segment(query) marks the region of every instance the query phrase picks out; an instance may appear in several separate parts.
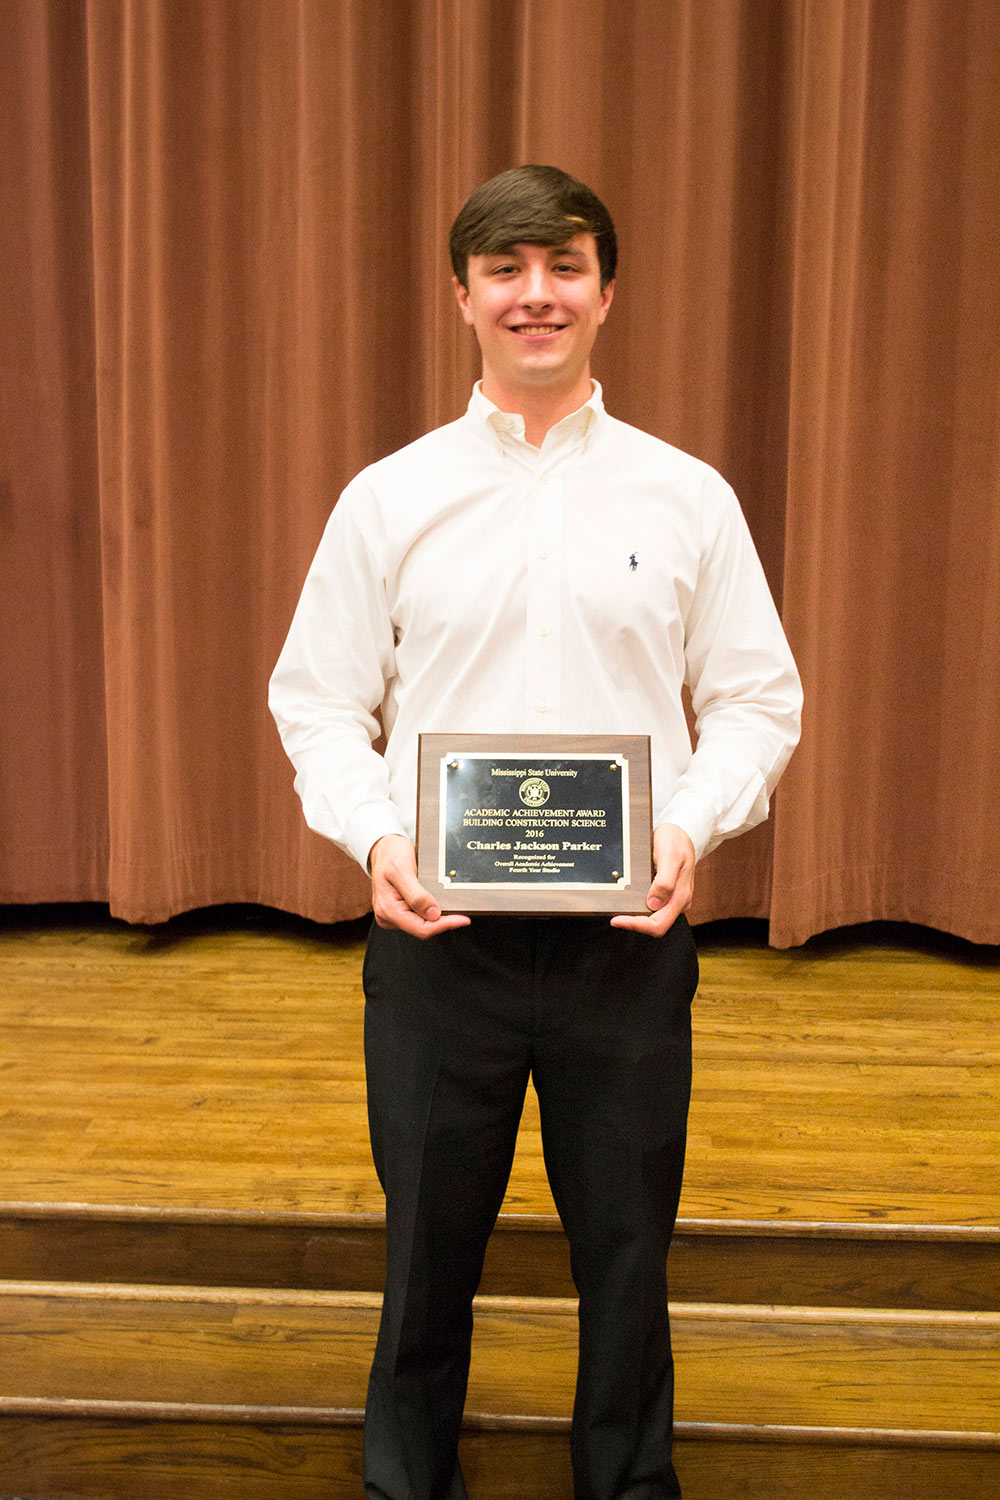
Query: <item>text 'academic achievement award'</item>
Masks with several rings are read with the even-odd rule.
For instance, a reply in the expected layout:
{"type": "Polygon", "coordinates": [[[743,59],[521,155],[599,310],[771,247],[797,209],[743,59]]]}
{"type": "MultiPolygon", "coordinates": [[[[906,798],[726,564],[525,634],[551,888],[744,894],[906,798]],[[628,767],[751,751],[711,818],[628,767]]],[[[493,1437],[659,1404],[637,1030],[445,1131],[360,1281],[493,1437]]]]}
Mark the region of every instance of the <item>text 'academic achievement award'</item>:
{"type": "Polygon", "coordinates": [[[651,873],[650,749],[648,736],[508,736],[424,734],[419,736],[417,847],[419,879],[445,912],[484,912],[531,915],[622,913],[645,912],[651,873]]]}

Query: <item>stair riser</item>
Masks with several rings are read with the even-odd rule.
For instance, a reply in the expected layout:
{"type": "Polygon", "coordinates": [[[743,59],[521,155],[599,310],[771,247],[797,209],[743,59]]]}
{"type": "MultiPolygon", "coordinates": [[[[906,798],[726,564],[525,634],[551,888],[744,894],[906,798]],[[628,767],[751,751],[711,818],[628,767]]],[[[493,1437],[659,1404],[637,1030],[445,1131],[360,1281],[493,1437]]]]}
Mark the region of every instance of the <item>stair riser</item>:
{"type": "MultiPolygon", "coordinates": [[[[0,1476],[7,1492],[74,1500],[224,1500],[342,1500],[356,1500],[361,1492],[361,1430],[303,1425],[261,1429],[241,1424],[100,1422],[86,1419],[21,1417],[0,1421],[0,1476]]],[[[739,1494],[740,1500],[838,1500],[867,1494],[885,1500],[979,1500],[1000,1493],[1000,1453],[949,1449],[699,1441],[680,1439],[674,1455],[687,1500],[714,1500],[739,1494]]],[[[477,1431],[463,1436],[462,1461],[470,1492],[479,1500],[573,1500],[566,1435],[477,1431]]]]}
{"type": "MultiPolygon", "coordinates": [[[[220,1286],[255,1286],[358,1291],[381,1291],[384,1265],[384,1233],[380,1223],[347,1226],[129,1221],[0,1216],[0,1278],[15,1280],[77,1281],[220,1286]]],[[[872,1239],[685,1233],[675,1235],[669,1263],[670,1291],[674,1300],[689,1301],[1000,1312],[1000,1242],[872,1239]]],[[[565,1236],[548,1229],[500,1228],[491,1241],[481,1290],[485,1295],[564,1297],[573,1295],[565,1236]]]]}

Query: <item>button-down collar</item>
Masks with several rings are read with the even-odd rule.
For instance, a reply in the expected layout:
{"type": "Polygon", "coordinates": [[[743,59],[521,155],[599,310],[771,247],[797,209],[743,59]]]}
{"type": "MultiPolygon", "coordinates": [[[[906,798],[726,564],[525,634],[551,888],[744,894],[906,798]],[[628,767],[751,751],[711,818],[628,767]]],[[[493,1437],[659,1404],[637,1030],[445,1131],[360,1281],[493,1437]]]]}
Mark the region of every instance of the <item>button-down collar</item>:
{"type": "Polygon", "coordinates": [[[514,456],[534,467],[543,459],[547,465],[555,458],[576,448],[585,451],[605,415],[601,385],[592,380],[593,391],[589,400],[576,411],[563,418],[549,430],[540,449],[526,441],[524,419],[520,414],[503,412],[483,394],[481,382],[475,384],[467,411],[470,420],[485,429],[499,450],[507,456],[514,456]]]}

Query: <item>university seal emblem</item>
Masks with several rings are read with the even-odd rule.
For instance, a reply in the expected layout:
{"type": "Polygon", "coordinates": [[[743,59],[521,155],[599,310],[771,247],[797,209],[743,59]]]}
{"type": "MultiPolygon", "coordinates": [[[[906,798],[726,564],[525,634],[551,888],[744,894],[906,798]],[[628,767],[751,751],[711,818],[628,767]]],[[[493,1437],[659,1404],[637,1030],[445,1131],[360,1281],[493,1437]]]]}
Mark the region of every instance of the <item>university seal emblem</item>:
{"type": "Polygon", "coordinates": [[[519,785],[519,797],[526,806],[533,807],[540,807],[547,802],[550,794],[548,784],[541,777],[529,777],[519,785]]]}

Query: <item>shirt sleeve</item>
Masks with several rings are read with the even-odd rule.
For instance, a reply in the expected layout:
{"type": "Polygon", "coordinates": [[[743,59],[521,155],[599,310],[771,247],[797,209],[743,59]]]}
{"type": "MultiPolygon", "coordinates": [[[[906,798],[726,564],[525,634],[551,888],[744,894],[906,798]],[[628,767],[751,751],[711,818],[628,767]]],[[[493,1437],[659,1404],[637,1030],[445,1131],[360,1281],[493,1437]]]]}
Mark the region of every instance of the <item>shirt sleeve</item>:
{"type": "Polygon", "coordinates": [[[307,578],[285,643],[269,684],[269,705],[285,749],[295,768],[295,785],[308,826],[342,847],[365,868],[372,844],[385,833],[405,833],[404,823],[390,796],[386,763],[372,745],[382,731],[377,714],[394,671],[394,640],[373,506],[363,479],[349,485],[330,518],[307,578]]]}
{"type": "Polygon", "coordinates": [[[689,833],[699,858],[728,838],[741,834],[767,818],[770,797],[799,739],[802,699],[800,680],[750,534],[734,493],[719,476],[713,474],[704,486],[703,541],[698,578],[686,621],[685,644],[686,680],[696,719],[696,747],[687,768],[675,785],[668,802],[654,821],[675,823],[689,833]]]}

